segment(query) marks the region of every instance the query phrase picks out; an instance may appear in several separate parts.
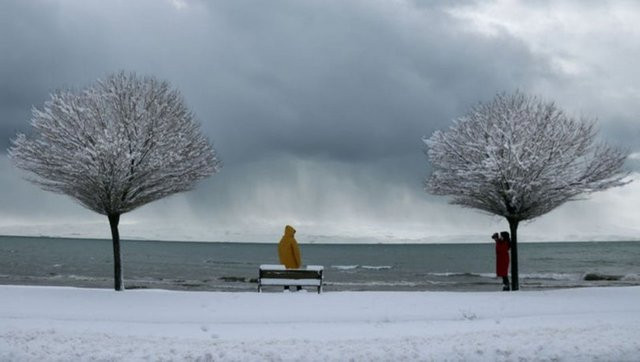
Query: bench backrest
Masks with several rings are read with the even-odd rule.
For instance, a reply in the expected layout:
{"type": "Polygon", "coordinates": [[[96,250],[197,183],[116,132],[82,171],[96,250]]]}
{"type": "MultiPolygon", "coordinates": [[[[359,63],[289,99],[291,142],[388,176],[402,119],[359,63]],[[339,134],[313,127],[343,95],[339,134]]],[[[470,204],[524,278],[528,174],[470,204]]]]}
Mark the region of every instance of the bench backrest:
{"type": "Polygon", "coordinates": [[[265,270],[261,269],[259,273],[260,278],[286,279],[322,279],[322,271],[312,270],[293,269],[277,270],[265,270]]]}

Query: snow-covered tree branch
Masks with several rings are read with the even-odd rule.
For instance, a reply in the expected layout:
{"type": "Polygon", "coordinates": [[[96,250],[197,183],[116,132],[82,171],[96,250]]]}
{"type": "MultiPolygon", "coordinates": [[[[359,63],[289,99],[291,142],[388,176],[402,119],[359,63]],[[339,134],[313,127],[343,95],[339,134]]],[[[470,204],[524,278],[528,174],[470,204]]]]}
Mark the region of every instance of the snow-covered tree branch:
{"type": "MultiPolygon", "coordinates": [[[[153,78],[119,72],[79,92],[59,91],[53,93],[42,109],[34,109],[31,123],[34,133],[30,136],[20,134],[14,139],[9,154],[16,166],[29,172],[31,181],[47,190],[71,196],[86,208],[110,217],[115,248],[118,221],[121,214],[163,197],[192,189],[196,182],[217,172],[221,164],[207,138],[203,136],[193,114],[187,107],[179,92],[166,83],[153,78]]],[[[115,288],[120,291],[117,279],[115,288]]]]}
{"type": "MultiPolygon", "coordinates": [[[[594,121],[574,118],[567,115],[553,103],[517,92],[511,95],[498,94],[492,102],[476,105],[465,115],[455,120],[453,125],[446,131],[437,131],[429,138],[422,138],[427,147],[426,154],[432,166],[432,172],[425,182],[426,190],[433,194],[450,196],[452,203],[502,216],[508,220],[511,228],[513,243],[517,242],[517,226],[520,221],[533,219],[546,213],[568,201],[578,199],[581,195],[623,185],[626,173],[621,170],[628,153],[596,141],[597,132],[594,121]]],[[[514,286],[517,290],[517,253],[511,268],[515,267],[514,286]]],[[[512,252],[518,253],[515,247],[512,252]]]]}

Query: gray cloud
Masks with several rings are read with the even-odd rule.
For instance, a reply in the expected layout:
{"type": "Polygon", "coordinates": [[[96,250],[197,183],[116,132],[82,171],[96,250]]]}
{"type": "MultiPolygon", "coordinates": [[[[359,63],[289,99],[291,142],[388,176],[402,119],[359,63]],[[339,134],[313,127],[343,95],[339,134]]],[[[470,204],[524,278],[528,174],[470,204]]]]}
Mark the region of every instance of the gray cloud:
{"type": "Polygon", "coordinates": [[[3,25],[2,33],[11,34],[7,47],[14,56],[2,65],[2,112],[4,145],[14,129],[24,129],[31,105],[40,106],[52,88],[81,87],[96,78],[121,68],[155,75],[168,79],[181,89],[227,160],[250,160],[262,154],[280,152],[347,160],[366,160],[413,152],[420,136],[446,124],[454,116],[479,99],[484,99],[501,90],[527,86],[545,67],[520,42],[507,37],[492,39],[459,31],[459,23],[437,7],[416,9],[382,3],[346,2],[286,2],[254,3],[238,2],[194,3],[181,10],[174,9],[169,2],[108,3],[96,2],[52,3],[42,6],[27,2],[5,2],[3,13],[17,14],[3,25]]]}
{"type": "MultiPolygon", "coordinates": [[[[5,150],[16,131],[27,131],[31,106],[40,107],[52,90],[59,88],[80,88],[106,74],[123,69],[164,78],[181,90],[226,164],[221,174],[203,183],[196,191],[180,197],[195,214],[230,220],[268,213],[273,194],[282,195],[278,207],[284,210],[282,218],[298,215],[301,220],[334,220],[338,206],[380,222],[388,212],[402,219],[415,212],[429,212],[425,202],[435,202],[421,191],[421,180],[427,172],[420,137],[445,126],[477,102],[490,99],[498,91],[553,89],[562,101],[572,102],[570,89],[584,89],[584,85],[556,69],[551,58],[534,50],[526,41],[504,30],[488,36],[472,29],[466,19],[454,16],[441,2],[333,1],[212,2],[185,1],[186,6],[176,7],[172,1],[57,1],[45,2],[3,1],[0,6],[1,49],[0,66],[0,147],[5,150]],[[397,202],[400,196],[418,201],[397,202]]],[[[604,115],[603,134],[630,146],[635,124],[628,113],[615,113],[602,104],[586,110],[604,115]]],[[[37,201],[0,191],[5,216],[11,209],[27,218],[37,201]]],[[[168,213],[166,202],[149,206],[150,214],[168,213]]],[[[15,177],[3,185],[26,193],[27,186],[15,188],[15,177]]],[[[1,172],[12,172],[7,163],[1,172]]]]}

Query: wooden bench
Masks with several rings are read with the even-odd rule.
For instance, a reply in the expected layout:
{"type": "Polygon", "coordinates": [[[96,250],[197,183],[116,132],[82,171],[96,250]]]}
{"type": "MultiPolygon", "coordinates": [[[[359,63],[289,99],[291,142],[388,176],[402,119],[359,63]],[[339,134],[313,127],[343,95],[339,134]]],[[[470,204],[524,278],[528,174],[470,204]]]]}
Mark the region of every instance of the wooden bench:
{"type": "Polygon", "coordinates": [[[304,268],[296,269],[286,269],[284,265],[273,265],[265,264],[259,266],[258,288],[258,292],[262,292],[263,286],[312,286],[317,288],[318,295],[322,292],[323,282],[323,266],[315,265],[309,265],[304,268]]]}

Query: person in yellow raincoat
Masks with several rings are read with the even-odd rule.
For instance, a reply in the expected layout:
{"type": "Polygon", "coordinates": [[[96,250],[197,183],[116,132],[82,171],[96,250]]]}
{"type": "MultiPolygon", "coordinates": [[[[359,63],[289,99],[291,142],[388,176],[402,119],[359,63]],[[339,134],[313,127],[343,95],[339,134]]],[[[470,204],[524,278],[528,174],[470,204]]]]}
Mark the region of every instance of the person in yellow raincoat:
{"type": "MultiPolygon", "coordinates": [[[[280,263],[284,265],[288,269],[300,268],[302,264],[300,250],[297,242],[294,236],[296,231],[292,226],[286,224],[284,234],[279,243],[278,247],[278,251],[280,263]]],[[[289,286],[284,286],[285,290],[289,290],[289,286]]],[[[302,289],[299,285],[296,290],[300,290],[302,289]]]]}

